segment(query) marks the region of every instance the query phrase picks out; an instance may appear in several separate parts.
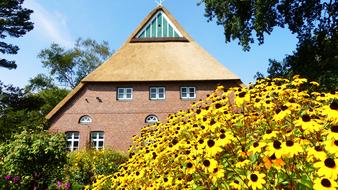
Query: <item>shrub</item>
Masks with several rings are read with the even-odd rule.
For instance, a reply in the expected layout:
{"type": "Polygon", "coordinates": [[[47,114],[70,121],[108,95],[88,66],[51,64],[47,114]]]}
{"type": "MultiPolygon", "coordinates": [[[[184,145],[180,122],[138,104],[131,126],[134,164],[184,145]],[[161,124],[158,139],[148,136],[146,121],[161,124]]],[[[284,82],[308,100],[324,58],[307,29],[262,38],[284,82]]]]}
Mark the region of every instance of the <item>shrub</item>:
{"type": "Polygon", "coordinates": [[[107,175],[113,173],[117,171],[119,165],[123,163],[127,160],[127,156],[123,154],[114,151],[112,150],[107,149],[98,151],[94,150],[81,150],[68,153],[68,161],[65,167],[65,181],[70,181],[71,185],[72,185],[72,189],[82,189],[86,185],[93,183],[96,177],[100,175],[107,175]]]}
{"type": "Polygon", "coordinates": [[[32,133],[25,131],[20,134],[15,135],[12,141],[6,144],[2,144],[0,147],[0,176],[6,176],[8,178],[4,181],[2,178],[1,185],[3,182],[6,188],[15,189],[45,189],[48,187],[52,180],[62,177],[63,166],[66,162],[66,154],[65,148],[66,144],[64,134],[51,135],[46,132],[36,132],[32,133]]]}
{"type": "Polygon", "coordinates": [[[134,139],[134,144],[130,150],[130,159],[120,167],[117,173],[110,175],[100,176],[93,185],[94,189],[258,189],[337,189],[338,162],[338,92],[320,93],[301,89],[305,85],[312,85],[313,90],[319,85],[296,76],[292,81],[284,79],[262,79],[247,88],[232,88],[225,92],[222,87],[218,87],[216,91],[205,99],[194,103],[188,111],[181,111],[168,117],[167,122],[163,124],[159,123],[142,129],[141,134],[134,139]]]}

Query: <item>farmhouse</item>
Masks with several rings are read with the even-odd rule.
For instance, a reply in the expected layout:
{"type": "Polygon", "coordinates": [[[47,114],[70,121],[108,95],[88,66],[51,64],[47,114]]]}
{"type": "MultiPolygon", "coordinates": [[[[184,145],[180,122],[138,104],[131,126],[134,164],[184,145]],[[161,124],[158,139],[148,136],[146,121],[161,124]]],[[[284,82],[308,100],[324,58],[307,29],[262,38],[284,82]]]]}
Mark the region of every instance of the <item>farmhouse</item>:
{"type": "Polygon", "coordinates": [[[163,6],[158,6],[145,18],[121,48],[117,51],[105,62],[81,81],[79,85],[54,108],[46,117],[51,123],[50,132],[66,132],[69,151],[91,146],[96,149],[107,147],[117,150],[126,151],[131,143],[132,136],[139,133],[141,127],[160,121],[165,121],[169,114],[188,108],[191,103],[205,97],[215,89],[218,84],[222,84],[227,88],[234,86],[240,86],[242,83],[238,77],[227,69],[198,45],[184,30],[170,13],[163,6]]]}

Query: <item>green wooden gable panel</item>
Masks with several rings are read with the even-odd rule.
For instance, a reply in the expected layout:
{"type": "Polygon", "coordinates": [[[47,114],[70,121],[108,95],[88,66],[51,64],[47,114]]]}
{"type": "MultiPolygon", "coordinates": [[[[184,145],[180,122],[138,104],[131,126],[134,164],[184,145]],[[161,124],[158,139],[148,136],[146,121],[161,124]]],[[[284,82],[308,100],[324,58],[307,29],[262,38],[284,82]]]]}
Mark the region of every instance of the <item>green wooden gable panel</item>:
{"type": "Polygon", "coordinates": [[[136,36],[136,38],[140,39],[141,38],[172,38],[183,37],[182,35],[169,19],[165,14],[164,12],[160,11],[158,11],[150,20],[149,22],[145,24],[145,25],[136,36]]]}

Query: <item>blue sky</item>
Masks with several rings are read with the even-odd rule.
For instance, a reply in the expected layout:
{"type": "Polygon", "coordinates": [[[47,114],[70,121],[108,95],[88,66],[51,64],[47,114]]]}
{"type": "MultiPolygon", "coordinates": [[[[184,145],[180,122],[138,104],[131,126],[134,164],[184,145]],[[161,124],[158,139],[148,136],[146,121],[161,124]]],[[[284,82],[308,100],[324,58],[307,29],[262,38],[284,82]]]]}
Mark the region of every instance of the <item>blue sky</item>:
{"type": "MultiPolygon", "coordinates": [[[[95,1],[91,0],[25,0],[24,6],[33,10],[32,19],[35,28],[23,37],[19,38],[8,38],[4,41],[14,43],[20,47],[18,55],[5,55],[4,57],[11,60],[15,60],[18,66],[17,70],[10,70],[0,67],[0,80],[7,84],[12,84],[23,87],[27,84],[29,79],[35,76],[39,73],[47,73],[37,56],[42,49],[49,47],[52,42],[60,44],[66,48],[71,48],[77,38],[90,38],[99,41],[108,41],[111,49],[116,50],[120,47],[150,11],[157,6],[154,0],[99,0],[95,1]]],[[[253,77],[257,71],[265,73],[268,66],[268,59],[271,58],[279,60],[283,59],[287,54],[291,54],[296,47],[297,39],[286,29],[282,29],[276,28],[270,36],[266,36],[264,45],[258,46],[257,42],[252,47],[250,52],[246,52],[242,51],[242,47],[238,45],[236,40],[226,45],[222,26],[217,26],[215,22],[207,22],[207,18],[204,17],[204,5],[197,6],[198,0],[166,0],[163,4],[173,15],[188,33],[206,50],[226,67],[240,77],[244,83],[248,83],[254,80],[253,77]]]]}

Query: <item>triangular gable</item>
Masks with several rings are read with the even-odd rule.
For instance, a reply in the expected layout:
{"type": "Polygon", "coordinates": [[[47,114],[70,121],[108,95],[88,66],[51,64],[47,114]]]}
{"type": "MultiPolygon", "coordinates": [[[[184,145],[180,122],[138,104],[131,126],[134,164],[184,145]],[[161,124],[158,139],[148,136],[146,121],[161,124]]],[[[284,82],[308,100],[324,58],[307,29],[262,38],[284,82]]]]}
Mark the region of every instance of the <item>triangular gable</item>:
{"type": "Polygon", "coordinates": [[[154,14],[152,18],[147,22],[136,36],[137,39],[146,38],[176,38],[183,37],[183,36],[177,28],[164,12],[160,10],[154,14]]]}

